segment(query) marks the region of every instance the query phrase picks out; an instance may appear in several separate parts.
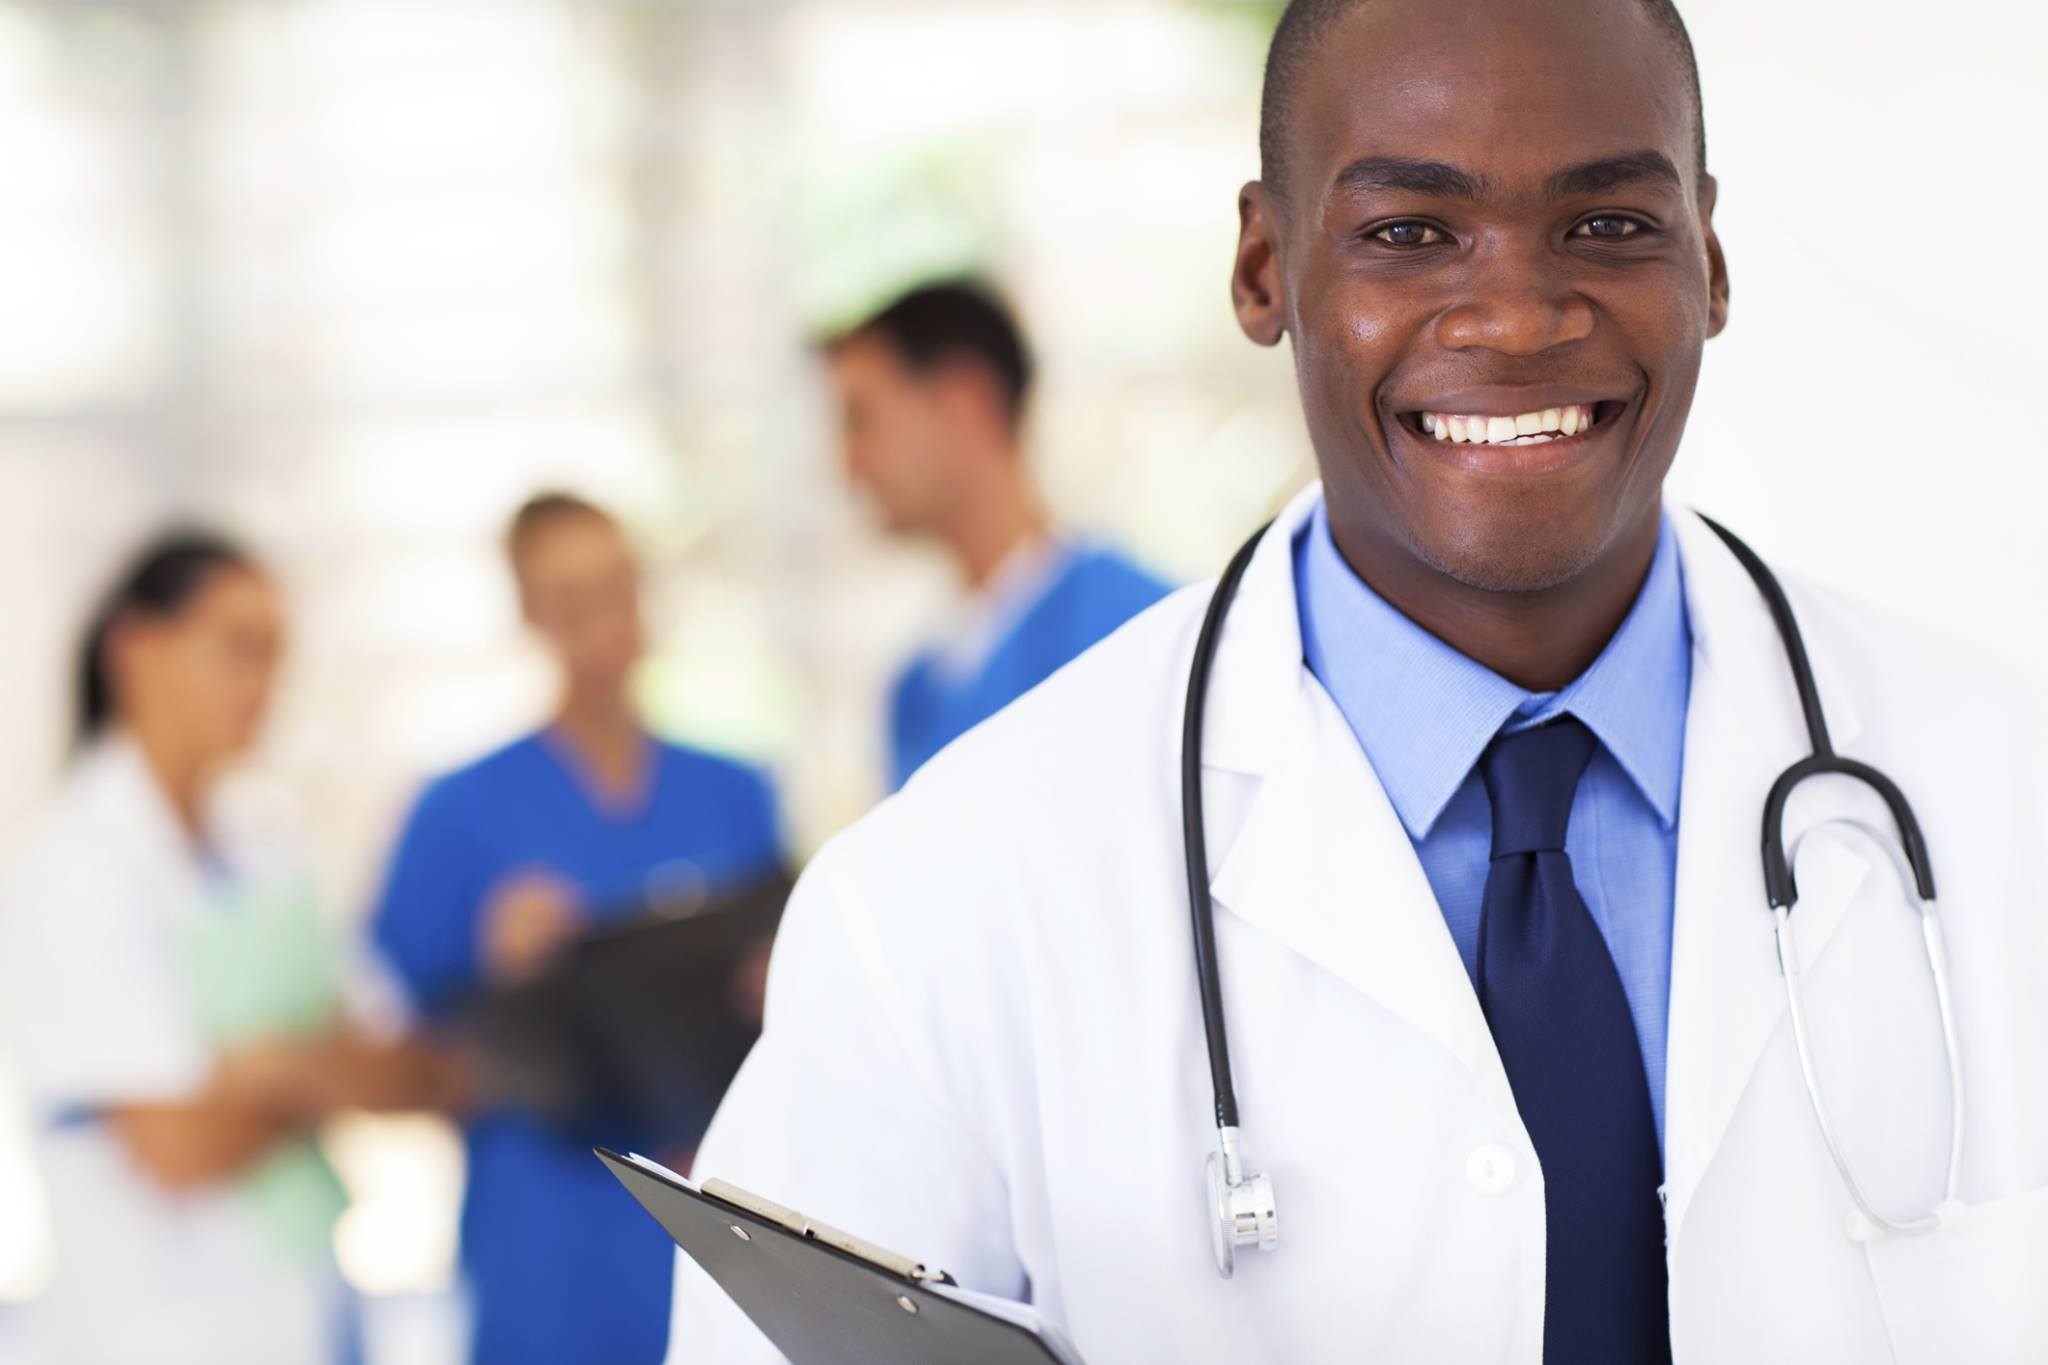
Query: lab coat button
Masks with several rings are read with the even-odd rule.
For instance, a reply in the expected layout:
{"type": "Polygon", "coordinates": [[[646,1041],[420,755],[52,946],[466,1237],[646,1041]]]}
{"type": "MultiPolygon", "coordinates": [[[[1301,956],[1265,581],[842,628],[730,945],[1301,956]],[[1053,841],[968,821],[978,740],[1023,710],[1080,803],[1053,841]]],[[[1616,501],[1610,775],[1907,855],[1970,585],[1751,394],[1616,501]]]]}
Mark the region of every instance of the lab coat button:
{"type": "Polygon", "coordinates": [[[1845,1233],[1849,1240],[1858,1243],[1868,1243],[1877,1239],[1882,1233],[1882,1229],[1859,1209],[1851,1207],[1845,1219],[1845,1233]]]}
{"type": "Polygon", "coordinates": [[[1515,1156],[1506,1146],[1489,1142],[1474,1149],[1469,1156],[1466,1167],[1466,1178],[1474,1190],[1487,1195],[1499,1195],[1508,1191],[1514,1183],[1516,1168],[1515,1156]]]}

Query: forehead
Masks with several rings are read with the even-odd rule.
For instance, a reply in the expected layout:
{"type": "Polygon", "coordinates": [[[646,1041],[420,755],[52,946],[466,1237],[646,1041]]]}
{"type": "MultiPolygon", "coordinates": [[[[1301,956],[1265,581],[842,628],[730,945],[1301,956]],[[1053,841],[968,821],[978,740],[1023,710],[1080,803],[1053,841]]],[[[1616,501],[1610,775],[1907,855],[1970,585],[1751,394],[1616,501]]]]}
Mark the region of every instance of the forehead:
{"type": "Polygon", "coordinates": [[[1645,148],[1661,150],[1680,168],[1693,167],[1692,100],[1680,60],[1669,39],[1637,0],[1366,0],[1332,25],[1308,51],[1297,80],[1289,138],[1291,178],[1298,189],[1320,197],[1340,169],[1361,156],[1395,156],[1448,162],[1510,187],[1532,184],[1560,167],[1645,148]]]}
{"type": "Polygon", "coordinates": [[[827,355],[830,371],[841,383],[869,385],[909,382],[912,375],[896,349],[886,338],[871,332],[858,332],[834,344],[827,355]]]}
{"type": "Polygon", "coordinates": [[[516,567],[523,578],[531,579],[609,568],[630,557],[630,549],[621,530],[607,518],[585,512],[560,517],[533,530],[516,559],[516,567]]]}
{"type": "Polygon", "coordinates": [[[190,617],[211,616],[217,618],[228,616],[273,615],[277,605],[276,592],[269,580],[256,570],[242,565],[225,565],[213,571],[190,603],[185,615],[190,617]]]}

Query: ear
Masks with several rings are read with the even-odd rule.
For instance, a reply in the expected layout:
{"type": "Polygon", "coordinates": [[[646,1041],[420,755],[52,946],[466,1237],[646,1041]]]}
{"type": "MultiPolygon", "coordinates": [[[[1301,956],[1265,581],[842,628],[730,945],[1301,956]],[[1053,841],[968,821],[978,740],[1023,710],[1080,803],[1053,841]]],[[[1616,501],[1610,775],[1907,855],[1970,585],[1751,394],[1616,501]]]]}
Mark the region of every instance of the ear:
{"type": "Polygon", "coordinates": [[[1709,268],[1709,307],[1707,337],[1719,336],[1727,324],[1730,296],[1730,283],[1725,257],[1712,221],[1719,186],[1713,177],[1702,175],[1699,195],[1700,222],[1709,268]]]}
{"type": "Polygon", "coordinates": [[[1243,333],[1259,346],[1274,346],[1286,332],[1286,309],[1280,257],[1280,221],[1271,195],[1261,181],[1245,184],[1239,197],[1240,233],[1231,280],[1233,307],[1243,333]]]}
{"type": "Polygon", "coordinates": [[[988,366],[964,357],[940,360],[924,379],[932,396],[950,423],[1007,437],[1014,435],[1009,406],[999,379],[988,366]]]}
{"type": "Polygon", "coordinates": [[[107,625],[99,640],[96,651],[97,665],[117,696],[128,688],[131,675],[144,663],[161,634],[155,623],[133,609],[120,612],[107,625]]]}

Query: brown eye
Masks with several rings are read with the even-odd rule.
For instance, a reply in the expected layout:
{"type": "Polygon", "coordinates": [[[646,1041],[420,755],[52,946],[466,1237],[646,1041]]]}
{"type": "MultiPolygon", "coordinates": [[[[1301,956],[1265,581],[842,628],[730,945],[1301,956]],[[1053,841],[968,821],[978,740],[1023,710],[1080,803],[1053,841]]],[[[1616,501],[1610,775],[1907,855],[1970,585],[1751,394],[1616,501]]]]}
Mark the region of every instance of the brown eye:
{"type": "Polygon", "coordinates": [[[1399,247],[1412,247],[1435,244],[1444,240],[1444,236],[1439,230],[1424,223],[1416,222],[1400,222],[1386,225],[1375,230],[1369,235],[1374,239],[1399,247]]]}
{"type": "Polygon", "coordinates": [[[1574,229],[1573,235],[1588,238],[1604,240],[1621,240],[1635,235],[1642,230],[1642,225],[1631,219],[1612,215],[1590,218],[1574,229]]]}

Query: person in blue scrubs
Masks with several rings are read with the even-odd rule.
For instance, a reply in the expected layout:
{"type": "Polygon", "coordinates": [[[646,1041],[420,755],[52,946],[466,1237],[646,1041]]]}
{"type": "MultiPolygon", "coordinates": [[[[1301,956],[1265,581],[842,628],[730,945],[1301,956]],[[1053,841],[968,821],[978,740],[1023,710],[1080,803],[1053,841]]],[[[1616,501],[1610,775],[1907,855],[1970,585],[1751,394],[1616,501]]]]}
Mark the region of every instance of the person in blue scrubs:
{"type": "MultiPolygon", "coordinates": [[[[560,704],[545,728],[429,785],[402,832],[373,925],[377,942],[422,1011],[432,1017],[481,986],[515,984],[539,974],[580,935],[614,915],[629,914],[650,888],[673,880],[727,888],[776,871],[782,861],[773,798],[763,775],[741,764],[653,738],[634,713],[628,683],[644,650],[637,561],[619,525],[595,506],[563,494],[527,503],[515,520],[507,542],[526,620],[551,649],[564,677],[560,704]]],[[[589,1152],[593,1137],[631,1145],[632,1134],[561,1134],[516,1111],[483,1111],[466,1128],[469,1177],[462,1222],[463,1259],[474,1310],[473,1359],[481,1365],[560,1365],[564,1362],[655,1365],[667,1349],[672,1244],[589,1152]]]]}
{"type": "Polygon", "coordinates": [[[898,787],[928,758],[1166,594],[1166,585],[1113,550],[1064,541],[1053,533],[1026,462],[1020,429],[1033,370],[1027,348],[1005,305],[979,284],[948,282],[920,287],[825,344],[824,350],[842,416],[845,465],[850,479],[872,497],[891,532],[938,542],[955,562],[970,594],[946,638],[921,652],[901,670],[890,692],[888,745],[891,784],[898,787]]]}

